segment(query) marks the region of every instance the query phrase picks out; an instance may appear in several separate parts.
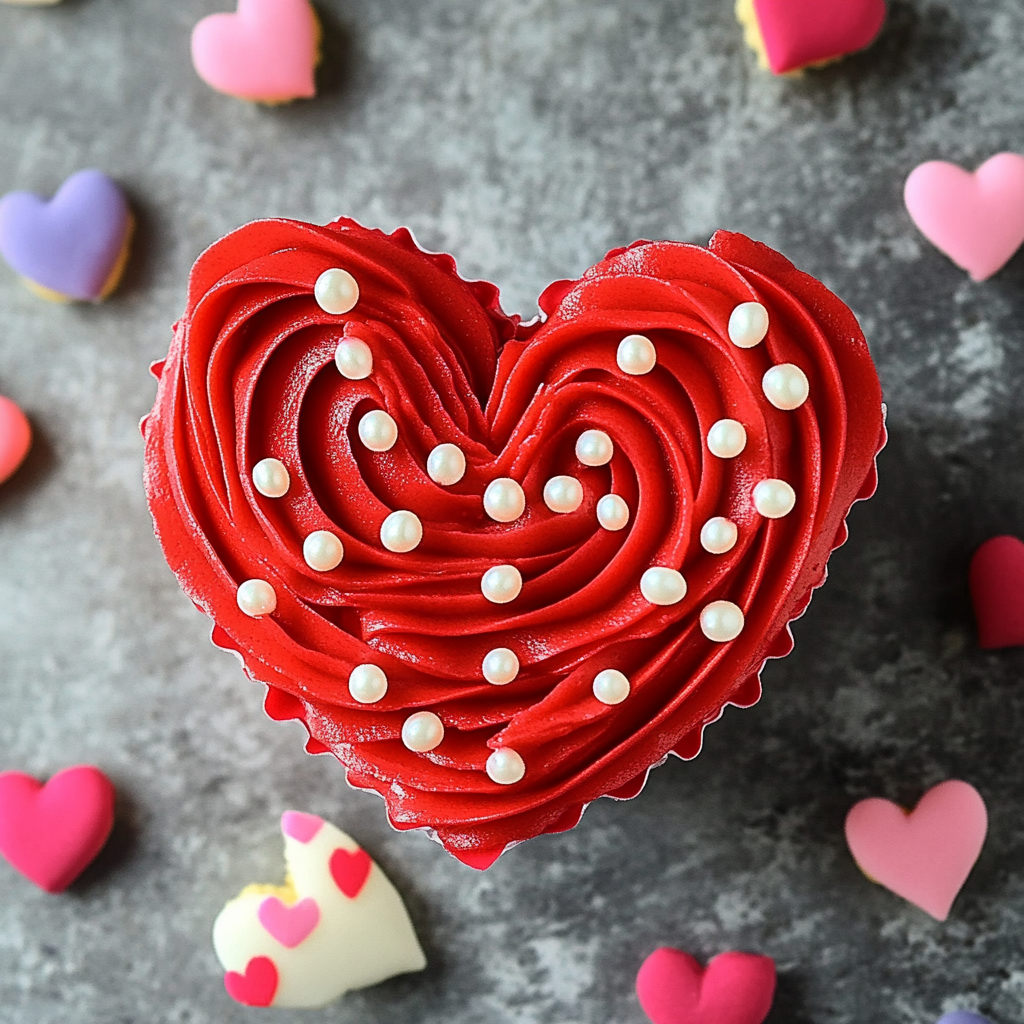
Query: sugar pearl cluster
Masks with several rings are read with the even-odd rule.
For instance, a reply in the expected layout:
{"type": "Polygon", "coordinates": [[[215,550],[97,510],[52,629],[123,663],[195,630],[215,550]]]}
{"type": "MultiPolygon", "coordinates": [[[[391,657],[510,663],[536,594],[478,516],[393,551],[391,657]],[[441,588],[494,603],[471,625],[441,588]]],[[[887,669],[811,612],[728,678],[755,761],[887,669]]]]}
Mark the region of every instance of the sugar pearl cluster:
{"type": "MultiPolygon", "coordinates": [[[[777,410],[794,411],[809,398],[809,380],[798,366],[788,363],[771,366],[761,380],[765,399],[777,410]]],[[[525,514],[528,500],[521,484],[511,477],[498,477],[489,482],[482,495],[483,513],[497,524],[513,523],[525,514]]],[[[351,273],[339,267],[325,270],[315,282],[314,295],[319,306],[330,315],[345,315],[359,303],[359,285],[351,273]]],[[[671,607],[687,597],[687,582],[677,567],[657,565],[648,567],[639,578],[639,595],[652,606],[671,607]]],[[[728,321],[728,338],[738,349],[753,349],[765,339],[769,329],[769,312],[760,302],[744,302],[734,308],[728,321]]],[[[379,540],[384,549],[399,556],[416,550],[423,538],[423,524],[413,511],[399,509],[390,513],[380,527],[379,540]]],[[[704,606],[699,615],[700,629],[709,640],[724,644],[739,636],[744,627],[744,611],[728,600],[715,600],[704,606]]],[[[403,745],[414,753],[427,754],[444,741],[445,725],[435,712],[420,709],[407,717],[400,732],[403,745]]],[[[655,371],[659,355],[652,339],[633,333],[617,343],[616,364],[622,374],[639,377],[655,371]]],[[[385,410],[374,409],[362,414],[355,429],[360,442],[369,452],[386,453],[399,441],[398,424],[385,410]]],[[[430,480],[442,487],[453,487],[463,480],[467,467],[465,453],[454,443],[440,443],[429,452],[425,468],[430,480]]],[[[793,509],[797,496],[788,481],[764,478],[753,487],[750,499],[758,513],[769,520],[784,517],[793,509]]],[[[342,540],[329,530],[315,530],[304,539],[302,553],[305,563],[316,572],[329,573],[342,564],[345,553],[342,540]]],[[[739,458],[748,444],[747,428],[737,419],[721,418],[708,427],[705,442],[711,457],[725,460],[739,458]]],[[[499,563],[485,570],[479,584],[484,599],[499,606],[516,601],[524,584],[517,566],[499,563]]],[[[374,371],[374,352],[364,340],[346,336],[337,345],[334,362],[343,378],[356,381],[368,379],[374,371]]],[[[576,513],[584,503],[584,485],[576,475],[554,475],[543,487],[543,505],[558,516],[576,513]]],[[[374,663],[357,664],[349,674],[348,687],[352,699],[362,705],[375,705],[386,697],[390,683],[384,670],[374,663]]],[[[292,483],[289,469],[281,459],[266,456],[252,467],[252,487],[263,497],[276,500],[288,494],[292,483]]],[[[615,442],[605,430],[592,428],[581,431],[575,443],[575,456],[583,469],[607,466],[615,456],[615,442]]],[[[238,587],[237,602],[241,611],[252,618],[273,614],[279,601],[273,586],[263,579],[248,579],[238,587]]],[[[483,655],[480,672],[485,683],[505,687],[518,679],[521,667],[516,651],[499,646],[483,655]]],[[[591,686],[594,699],[609,707],[628,700],[633,684],[619,668],[604,667],[594,673],[591,686]]],[[[528,769],[519,753],[506,746],[492,751],[484,764],[487,776],[498,785],[512,785],[522,780],[528,769]]],[[[719,556],[733,550],[740,536],[735,521],[716,515],[701,526],[700,544],[707,553],[719,556]]],[[[624,530],[633,513],[622,495],[607,493],[596,502],[597,525],[610,532],[624,530]]]]}

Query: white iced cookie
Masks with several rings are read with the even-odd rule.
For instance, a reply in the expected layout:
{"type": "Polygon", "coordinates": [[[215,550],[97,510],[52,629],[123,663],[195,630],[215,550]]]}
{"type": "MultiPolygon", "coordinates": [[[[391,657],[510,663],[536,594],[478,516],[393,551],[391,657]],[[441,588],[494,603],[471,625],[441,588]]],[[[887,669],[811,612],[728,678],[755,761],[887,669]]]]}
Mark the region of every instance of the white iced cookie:
{"type": "Polygon", "coordinates": [[[245,1005],[302,1008],[322,1007],[349,990],[371,986],[395,975],[422,970],[427,963],[400,896],[378,865],[348,835],[316,816],[288,810],[282,817],[287,874],[284,886],[250,885],[222,909],[213,927],[214,950],[226,972],[224,985],[232,998],[245,1005]]]}

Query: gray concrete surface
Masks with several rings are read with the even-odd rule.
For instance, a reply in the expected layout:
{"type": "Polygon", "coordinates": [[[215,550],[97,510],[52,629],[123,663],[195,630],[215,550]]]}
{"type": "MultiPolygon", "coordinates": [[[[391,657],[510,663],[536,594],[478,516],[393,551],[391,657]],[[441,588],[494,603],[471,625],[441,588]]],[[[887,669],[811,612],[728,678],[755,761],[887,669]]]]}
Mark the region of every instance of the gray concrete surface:
{"type": "Polygon", "coordinates": [[[323,1012],[263,1014],[270,1021],[449,1024],[641,1024],[632,981],[643,956],[665,943],[705,956],[733,947],[774,955],[781,973],[773,1024],[930,1024],[947,1008],[978,1008],[1000,1024],[1024,1019],[1024,652],[978,652],[964,579],[971,549],[992,532],[1024,532],[1023,256],[990,282],[975,285],[918,237],[901,207],[902,180],[916,162],[940,156],[972,165],[1000,149],[1022,148],[1024,9],[1017,0],[893,0],[886,34],[870,52],[798,80],[776,81],[754,68],[726,0],[318,0],[328,32],[320,98],[280,110],[259,109],[212,93],[191,72],[187,33],[215,0],[69,0],[46,10],[0,6],[0,189],[51,191],[74,169],[97,165],[123,182],[140,217],[137,243],[124,288],[101,308],[46,306],[0,267],[0,389],[29,411],[39,438],[26,468],[0,491],[0,764],[46,775],[74,762],[95,762],[112,774],[122,797],[110,848],[66,896],[44,896],[0,863],[0,1022],[10,1024],[234,1024],[259,1017],[227,999],[208,936],[217,909],[246,882],[280,877],[279,811],[290,806],[326,815],[360,837],[404,892],[431,959],[430,971],[349,996],[323,1012]],[[831,580],[796,629],[796,654],[767,668],[761,706],[724,716],[695,764],[662,767],[636,802],[595,804],[575,832],[529,842],[483,875],[467,870],[422,836],[392,834],[376,798],[347,790],[336,763],[303,754],[299,727],[269,722],[233,658],[210,647],[207,623],[180,593],[153,539],[142,493],[139,421],[155,393],[146,365],[165,352],[191,263],[203,247],[239,223],[272,213],[322,221],[343,213],[385,229],[407,223],[427,246],[454,252],[464,273],[499,282],[507,309],[529,314],[547,282],[579,273],[611,247],[645,236],[705,241],[718,225],[745,231],[777,247],[836,289],[860,314],[885,382],[892,433],[878,498],[852,513],[852,542],[833,558],[831,580]],[[879,793],[911,804],[928,785],[955,775],[974,782],[991,806],[991,838],[948,923],[938,924],[860,876],[843,847],[842,818],[854,799],[879,793]]]}

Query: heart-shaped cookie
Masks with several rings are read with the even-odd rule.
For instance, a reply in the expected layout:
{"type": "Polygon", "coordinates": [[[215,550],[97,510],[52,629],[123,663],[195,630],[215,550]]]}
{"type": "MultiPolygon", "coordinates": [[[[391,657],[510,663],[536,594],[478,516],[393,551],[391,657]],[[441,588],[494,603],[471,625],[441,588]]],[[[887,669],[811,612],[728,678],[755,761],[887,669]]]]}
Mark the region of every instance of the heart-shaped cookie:
{"type": "Polygon", "coordinates": [[[32,434],[28,419],[22,410],[10,399],[0,395],[0,484],[11,477],[23,462],[31,446],[32,434]]]}
{"type": "Polygon", "coordinates": [[[1024,542],[1013,536],[1003,535],[986,540],[974,554],[970,565],[969,576],[970,590],[978,629],[979,645],[984,649],[995,649],[1024,645],[1024,542]]]}
{"type": "Polygon", "coordinates": [[[44,785],[29,775],[12,771],[0,773],[0,854],[14,867],[38,886],[51,893],[58,893],[66,889],[99,853],[108,838],[114,822],[114,789],[109,779],[97,767],[79,766],[59,772],[44,785]]]}
{"type": "Polygon", "coordinates": [[[156,406],[146,425],[148,497],[164,553],[193,601],[216,620],[215,643],[240,652],[251,675],[270,685],[266,709],[275,718],[302,718],[311,732],[311,750],[335,752],[354,786],[379,791],[397,828],[429,828],[460,859],[484,867],[515,841],[572,827],[596,796],[635,797],[649,769],[671,753],[695,757],[703,728],[731,704],[756,703],[763,661],[792,649],[786,623],[803,612],[834,548],[845,540],[847,509],[874,489],[874,459],[883,435],[880,385],[853,314],[836,297],[773,251],[741,236],[719,232],[709,247],[645,242],[614,252],[580,279],[552,284],[540,299],[546,320],[526,326],[500,312],[494,286],[460,280],[450,257],[423,253],[404,230],[389,236],[344,220],[327,227],[268,220],[242,228],[207,251],[193,270],[188,306],[160,375],[156,406]]]}
{"type": "Polygon", "coordinates": [[[958,780],[951,780],[932,787],[910,813],[886,799],[872,798],[858,802],[848,813],[845,829],[848,846],[860,869],[870,878],[940,920],[947,919],[952,904],[980,855],[987,831],[987,812],[983,799],[973,786],[958,780]]]}
{"type": "Polygon", "coordinates": [[[320,33],[319,22],[308,0],[238,0],[237,12],[214,14],[203,19],[194,27],[191,44],[193,61],[198,75],[215,90],[243,99],[273,104],[315,96],[314,70],[319,61],[320,33]]]}
{"type": "Polygon", "coordinates": [[[224,985],[231,997],[248,1006],[320,1007],[350,990],[370,986],[398,974],[422,970],[426,961],[400,897],[383,872],[349,836],[316,816],[289,811],[282,817],[287,875],[285,886],[251,885],[223,908],[214,925],[214,948],[226,972],[224,985]],[[339,881],[334,866],[339,854],[347,855],[350,863],[365,863],[358,885],[352,885],[350,875],[339,881]]]}
{"type": "Polygon", "coordinates": [[[126,266],[134,223],[127,201],[117,184],[99,170],[85,170],[72,174],[49,201],[29,192],[12,192],[0,199],[0,254],[36,294],[51,301],[102,301],[115,290],[126,266]]]}
{"type": "Polygon", "coordinates": [[[761,63],[775,74],[791,73],[805,67],[824,64],[867,47],[876,39],[885,21],[886,9],[884,0],[736,0],[736,15],[745,31],[745,39],[758,55],[761,63]]]}
{"type": "Polygon", "coordinates": [[[972,173],[950,163],[938,161],[924,163],[913,170],[906,182],[904,193],[906,207],[915,224],[924,236],[978,282],[991,277],[1007,263],[1024,241],[1024,156],[1012,153],[1002,153],[993,156],[972,173]]]}
{"type": "Polygon", "coordinates": [[[772,1007],[776,981],[775,961],[768,957],[736,952],[726,952],[714,957],[704,969],[691,955],[676,949],[662,947],[653,952],[643,963],[637,977],[636,990],[641,1005],[653,1024],[762,1024],[772,1007]]]}

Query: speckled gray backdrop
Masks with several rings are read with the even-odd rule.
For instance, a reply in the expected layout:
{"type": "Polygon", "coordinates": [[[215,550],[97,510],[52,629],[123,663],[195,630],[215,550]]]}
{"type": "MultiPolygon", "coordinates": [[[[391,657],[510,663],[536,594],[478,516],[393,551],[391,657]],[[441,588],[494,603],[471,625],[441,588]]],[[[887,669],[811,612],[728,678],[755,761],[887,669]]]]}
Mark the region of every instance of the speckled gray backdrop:
{"type": "Polygon", "coordinates": [[[964,582],[971,549],[992,532],[1024,532],[1023,352],[1024,256],[987,284],[974,284],[919,238],[901,207],[902,180],[918,161],[943,156],[972,166],[998,150],[1024,147],[1024,9],[1018,0],[893,0],[886,33],[870,52],[801,79],[778,81],[757,70],[725,0],[317,0],[328,34],[320,98],[278,110],[259,109],[212,93],[191,72],[188,31],[218,0],[69,0],[54,9],[0,8],[0,188],[51,192],[72,170],[97,165],[123,182],[139,215],[138,241],[123,290],[103,307],[56,307],[37,301],[0,267],[0,389],[30,412],[38,437],[27,467],[0,490],[0,765],[46,775],[72,763],[96,762],[115,779],[122,799],[111,846],[66,896],[47,897],[0,863],[0,1023],[10,1024],[235,1024],[256,1019],[374,1024],[642,1024],[632,980],[644,955],[664,943],[707,957],[732,947],[771,954],[781,970],[773,1024],[931,1024],[945,1009],[975,1007],[1003,1024],[1024,1018],[1024,652],[978,652],[964,582]],[[767,668],[761,705],[724,715],[695,763],[664,766],[634,803],[598,802],[573,833],[530,841],[482,875],[460,865],[422,836],[391,833],[377,798],[348,790],[332,760],[303,754],[301,728],[264,719],[259,688],[208,642],[209,625],[180,593],[154,542],[142,493],[139,422],[155,391],[146,366],[165,351],[192,260],[215,238],[249,219],[275,214],[324,221],[344,213],[385,229],[406,223],[428,247],[454,252],[464,273],[499,282],[507,310],[530,314],[547,282],[578,274],[610,248],[643,236],[705,241],[719,225],[768,241],[834,288],[860,315],[884,379],[892,433],[877,499],[853,511],[851,543],[833,558],[831,580],[796,627],[796,654],[767,668]],[[281,877],[278,813],[289,806],[316,812],[344,825],[371,850],[404,892],[432,962],[428,973],[395,980],[310,1014],[244,1010],[226,998],[208,934],[219,907],[247,882],[281,877]],[[940,924],[863,879],[845,850],[841,823],[852,801],[876,793],[913,803],[926,786],[953,775],[973,781],[990,804],[991,838],[948,923],[940,924]]]}

